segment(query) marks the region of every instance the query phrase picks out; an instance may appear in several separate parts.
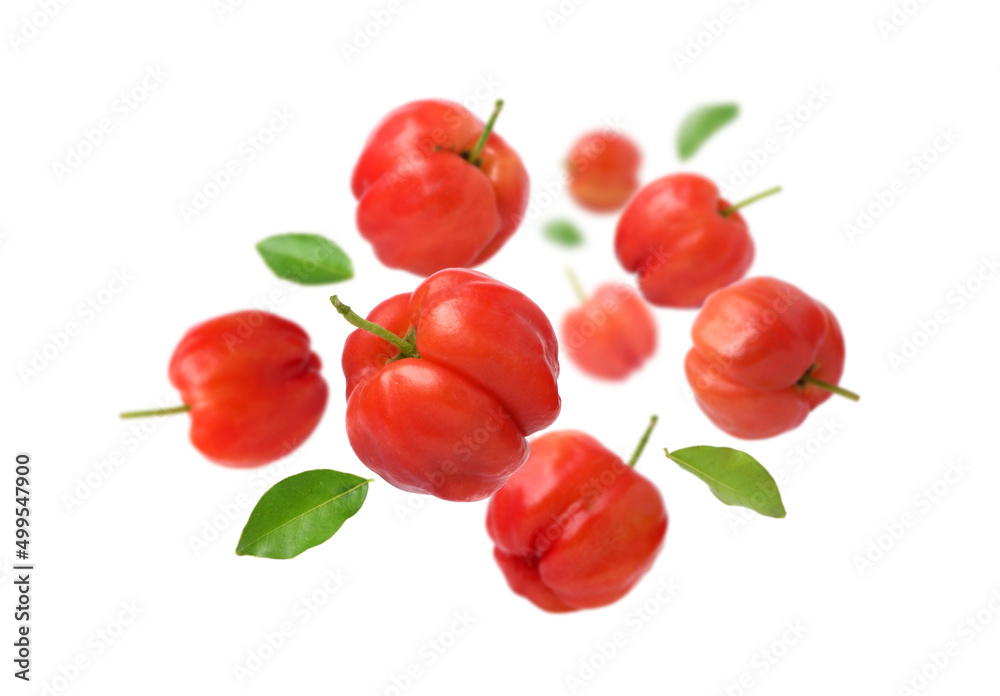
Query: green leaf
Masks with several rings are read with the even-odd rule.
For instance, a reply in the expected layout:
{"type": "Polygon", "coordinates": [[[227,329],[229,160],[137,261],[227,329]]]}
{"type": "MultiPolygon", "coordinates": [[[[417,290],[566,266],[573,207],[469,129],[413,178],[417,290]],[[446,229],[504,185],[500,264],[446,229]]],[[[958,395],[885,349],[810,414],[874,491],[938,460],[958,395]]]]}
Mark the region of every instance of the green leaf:
{"type": "Polygon", "coordinates": [[[677,151],[681,160],[686,160],[693,156],[704,143],[714,134],[737,117],[740,108],[737,104],[729,103],[703,106],[689,113],[680,126],[677,136],[677,151]]]}
{"type": "Polygon", "coordinates": [[[582,245],[584,241],[584,237],[577,227],[571,222],[567,220],[553,220],[546,224],[543,231],[544,236],[551,241],[562,246],[573,247],[582,245]]]}
{"type": "Polygon", "coordinates": [[[333,536],[348,519],[358,512],[365,500],[370,481],[354,475],[330,470],[311,470],[285,478],[265,492],[253,510],[239,540],[236,551],[237,555],[279,559],[293,558],[308,549],[323,543],[333,536]]]}
{"type": "Polygon", "coordinates": [[[333,283],[350,279],[354,274],[352,262],[342,249],[332,241],[319,235],[306,233],[287,233],[266,238],[257,244],[257,249],[266,264],[278,277],[303,285],[316,285],[333,283]]]}
{"type": "Polygon", "coordinates": [[[746,507],[768,517],[783,518],[786,514],[776,482],[766,469],[750,455],[736,449],[705,446],[697,446],[671,452],[664,450],[668,458],[706,482],[714,495],[725,504],[746,507]]]}

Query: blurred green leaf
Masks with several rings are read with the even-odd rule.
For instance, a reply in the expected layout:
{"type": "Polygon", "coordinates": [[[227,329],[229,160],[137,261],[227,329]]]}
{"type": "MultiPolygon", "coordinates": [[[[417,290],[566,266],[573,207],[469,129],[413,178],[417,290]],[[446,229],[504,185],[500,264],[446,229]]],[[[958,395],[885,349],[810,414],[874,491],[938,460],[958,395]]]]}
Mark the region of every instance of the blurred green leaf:
{"type": "Polygon", "coordinates": [[[737,117],[739,110],[739,105],[732,103],[723,104],[707,105],[690,112],[681,124],[677,136],[677,150],[681,161],[686,160],[693,156],[708,139],[718,131],[737,117]]]}
{"type": "Polygon", "coordinates": [[[314,285],[334,283],[353,278],[353,266],[351,260],[341,248],[329,239],[319,235],[307,233],[287,233],[266,238],[257,244],[257,249],[267,266],[279,277],[303,285],[314,285]]]}

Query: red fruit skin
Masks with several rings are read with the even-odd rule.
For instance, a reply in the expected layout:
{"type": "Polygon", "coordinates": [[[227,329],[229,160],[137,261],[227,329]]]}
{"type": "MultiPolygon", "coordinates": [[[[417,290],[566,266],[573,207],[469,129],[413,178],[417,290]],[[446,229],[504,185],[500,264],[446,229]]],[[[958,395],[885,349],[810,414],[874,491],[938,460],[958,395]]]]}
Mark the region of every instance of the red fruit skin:
{"type": "Polygon", "coordinates": [[[555,333],[542,311],[522,293],[481,273],[462,269],[449,269],[430,276],[409,295],[398,295],[378,305],[367,318],[403,337],[411,326],[416,329],[416,348],[421,357],[392,360],[398,351],[389,343],[361,329],[351,333],[345,344],[342,364],[347,382],[347,433],[353,449],[363,463],[396,487],[453,501],[480,501],[495,492],[525,461],[529,450],[524,437],[553,423],[562,405],[557,391],[558,349],[555,333]]]}
{"type": "Polygon", "coordinates": [[[578,431],[558,431],[534,439],[527,463],[490,499],[487,515],[487,530],[495,545],[494,555],[512,590],[548,612],[565,612],[608,605],[623,597],[651,567],[664,541],[668,520],[663,500],[655,486],[593,438],[578,431]]]}
{"type": "Polygon", "coordinates": [[[813,409],[830,397],[831,393],[813,385],[798,383],[807,372],[822,381],[837,385],[843,372],[845,347],[840,325],[829,309],[794,286],[774,278],[758,277],[740,281],[711,295],[695,320],[692,329],[693,346],[686,356],[685,371],[699,406],[719,428],[745,440],[771,437],[798,427],[813,409]]]}
{"type": "Polygon", "coordinates": [[[566,314],[561,328],[562,344],[570,358],[582,371],[594,377],[610,380],[622,380],[641,367],[655,352],[657,340],[656,324],[652,312],[636,293],[623,284],[606,284],[599,287],[586,303],[566,314]]]}
{"type": "Polygon", "coordinates": [[[622,134],[604,131],[586,133],[573,144],[566,161],[566,169],[570,176],[569,191],[576,202],[583,207],[594,212],[612,212],[622,208],[639,187],[638,173],[641,163],[641,152],[635,143],[622,134]]]}
{"type": "Polygon", "coordinates": [[[627,271],[639,274],[639,288],[646,300],[655,305],[678,308],[699,308],[711,293],[742,278],[750,267],[754,257],[754,246],[745,221],[738,210],[724,217],[719,212],[730,207],[730,202],[720,198],[717,186],[704,177],[692,174],[675,174],[658,179],[645,187],[629,202],[618,223],[615,242],[616,253],[621,264],[627,271]]]}
{"type": "Polygon", "coordinates": [[[382,264],[425,276],[446,268],[477,266],[493,256],[517,229],[526,211],[530,181],[519,155],[495,132],[491,133],[480,155],[478,168],[460,156],[472,150],[484,129],[484,123],[461,105],[447,101],[429,100],[409,103],[389,113],[370,134],[352,175],[352,192],[359,203],[356,218],[360,234],[371,243],[382,264]]]}
{"type": "Polygon", "coordinates": [[[327,384],[320,374],[321,360],[310,349],[310,337],[296,324],[272,314],[255,311],[242,311],[214,318],[190,329],[177,346],[170,361],[169,377],[190,409],[191,422],[190,439],[196,448],[216,464],[239,468],[261,466],[285,456],[298,447],[313,431],[323,414],[328,398],[327,384]]]}

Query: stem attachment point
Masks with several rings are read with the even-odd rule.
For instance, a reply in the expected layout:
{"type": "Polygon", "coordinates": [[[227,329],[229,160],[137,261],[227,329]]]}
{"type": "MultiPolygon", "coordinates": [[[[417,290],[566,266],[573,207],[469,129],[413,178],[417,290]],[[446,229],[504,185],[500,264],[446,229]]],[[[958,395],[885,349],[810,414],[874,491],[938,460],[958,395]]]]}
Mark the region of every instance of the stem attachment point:
{"type": "Polygon", "coordinates": [[[386,341],[398,349],[403,356],[411,358],[421,358],[415,347],[415,331],[408,332],[407,337],[413,336],[413,343],[393,333],[380,325],[369,321],[352,311],[350,307],[342,303],[336,295],[330,297],[330,301],[339,313],[351,324],[356,327],[364,330],[386,341]]]}
{"type": "Polygon", "coordinates": [[[860,400],[860,396],[856,393],[838,386],[818,379],[807,373],[799,382],[806,385],[811,385],[825,390],[837,395],[844,397],[856,402],[860,400]]]}
{"type": "Polygon", "coordinates": [[[469,154],[467,160],[476,167],[480,166],[479,156],[487,141],[495,125],[495,123],[504,105],[503,99],[497,99],[494,110],[486,123],[477,143],[469,154]]]}

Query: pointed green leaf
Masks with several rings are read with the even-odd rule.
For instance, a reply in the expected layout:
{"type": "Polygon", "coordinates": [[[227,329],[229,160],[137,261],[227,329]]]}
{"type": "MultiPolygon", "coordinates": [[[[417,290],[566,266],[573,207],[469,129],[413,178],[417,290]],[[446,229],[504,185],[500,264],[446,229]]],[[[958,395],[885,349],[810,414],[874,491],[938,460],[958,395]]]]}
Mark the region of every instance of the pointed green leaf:
{"type": "Polygon", "coordinates": [[[738,114],[739,108],[737,104],[730,103],[703,106],[689,113],[680,126],[677,136],[677,151],[681,160],[688,160],[716,132],[735,119],[738,114]]]}
{"type": "Polygon", "coordinates": [[[266,238],[257,244],[257,249],[266,264],[278,277],[303,285],[315,285],[333,283],[347,280],[353,277],[353,266],[351,260],[341,248],[330,240],[319,235],[306,233],[287,233],[266,238]]]}
{"type": "Polygon", "coordinates": [[[553,220],[546,224],[543,232],[546,238],[555,243],[563,246],[572,247],[583,245],[584,237],[577,227],[571,222],[567,220],[553,220]]]}
{"type": "Polygon", "coordinates": [[[749,454],[730,448],[699,446],[678,450],[672,453],[664,449],[668,458],[706,482],[714,495],[725,504],[746,507],[768,517],[783,518],[786,514],[776,482],[767,470],[749,454]]]}
{"type": "Polygon", "coordinates": [[[285,478],[266,491],[253,510],[237,545],[236,554],[278,559],[293,558],[308,549],[323,543],[333,536],[345,522],[360,509],[365,500],[370,479],[330,470],[311,470],[285,478]]]}

